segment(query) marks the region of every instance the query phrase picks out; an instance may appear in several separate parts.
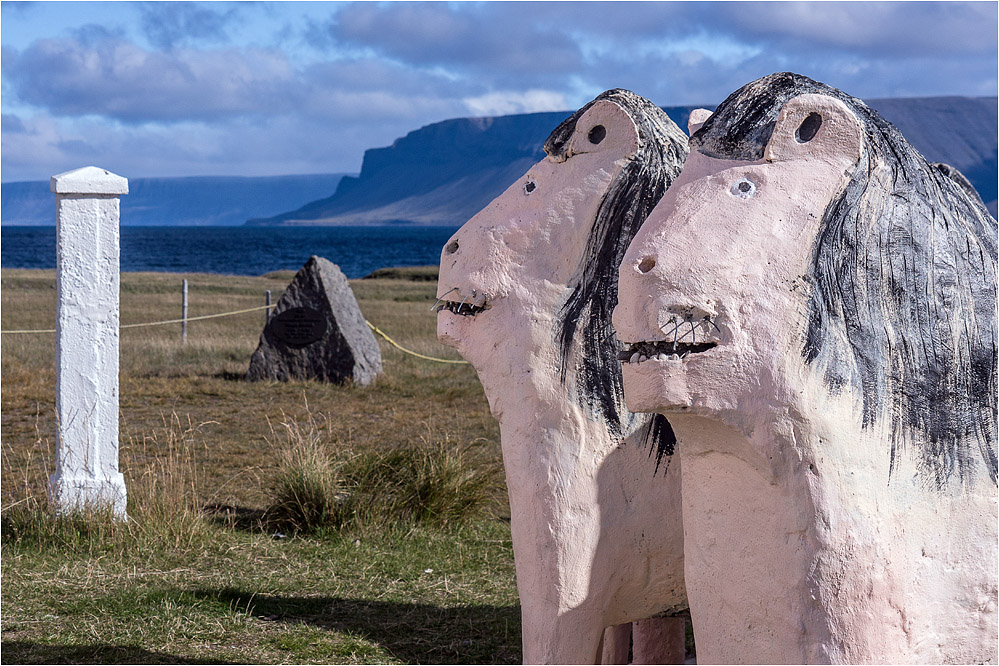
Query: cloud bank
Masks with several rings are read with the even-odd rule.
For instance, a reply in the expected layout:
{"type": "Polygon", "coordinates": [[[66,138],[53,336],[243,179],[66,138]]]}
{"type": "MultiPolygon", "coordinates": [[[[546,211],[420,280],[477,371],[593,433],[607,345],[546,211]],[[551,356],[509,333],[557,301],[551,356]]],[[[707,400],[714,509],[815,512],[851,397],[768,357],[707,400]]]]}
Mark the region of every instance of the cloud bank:
{"type": "Polygon", "coordinates": [[[2,174],[4,181],[38,179],[86,164],[98,164],[130,177],[205,174],[257,175],[358,171],[364,149],[386,144],[418,126],[452,117],[574,109],[609,87],[626,87],[663,105],[716,103],[745,82],[775,71],[794,70],[863,97],[997,94],[997,7],[996,3],[906,2],[453,3],[246,3],[85,3],[89,20],[78,25],[46,19],[52,7],[5,2],[2,6],[2,174]]]}

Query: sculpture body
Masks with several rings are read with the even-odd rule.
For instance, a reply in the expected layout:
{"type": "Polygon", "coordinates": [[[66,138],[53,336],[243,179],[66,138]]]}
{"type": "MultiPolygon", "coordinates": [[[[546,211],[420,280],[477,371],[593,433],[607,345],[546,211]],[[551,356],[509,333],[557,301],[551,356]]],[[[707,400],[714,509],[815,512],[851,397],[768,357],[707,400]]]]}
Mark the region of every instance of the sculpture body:
{"type": "Polygon", "coordinates": [[[682,477],[685,574],[700,663],[996,663],[997,618],[996,375],[996,224],[979,202],[943,171],[926,163],[891,126],[856,99],[799,75],[775,74],[747,85],[729,97],[693,136],[683,172],[634,239],[622,263],[614,323],[619,339],[650,360],[623,364],[623,379],[629,409],[668,414],[677,435],[682,477]]]}
{"type": "Polygon", "coordinates": [[[474,365],[500,428],[510,504],[518,587],[522,608],[525,663],[597,663],[602,635],[605,627],[686,608],[682,569],[682,526],[680,516],[679,469],[666,458],[674,441],[666,419],[630,414],[624,408],[610,314],[616,300],[616,269],[628,242],[677,173],[686,150],[686,138],[659,108],[624,90],[604,93],[557,128],[544,146],[548,156],[457,232],[442,252],[439,293],[438,335],[474,365]],[[662,463],[657,475],[650,455],[662,463]]]}

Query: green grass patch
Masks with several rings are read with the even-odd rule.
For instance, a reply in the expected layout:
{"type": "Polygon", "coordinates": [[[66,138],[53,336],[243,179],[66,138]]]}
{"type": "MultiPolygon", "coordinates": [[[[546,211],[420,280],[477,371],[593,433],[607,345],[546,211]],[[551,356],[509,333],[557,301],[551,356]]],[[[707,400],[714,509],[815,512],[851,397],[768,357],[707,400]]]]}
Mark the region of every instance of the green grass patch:
{"type": "MultiPolygon", "coordinates": [[[[519,614],[497,429],[472,368],[416,360],[380,341],[385,371],[369,388],[301,382],[241,382],[263,326],[262,312],[189,323],[187,345],[180,342],[178,325],[122,330],[120,402],[120,466],[128,491],[128,521],[116,521],[101,511],[58,516],[47,503],[46,488],[55,463],[55,351],[53,335],[2,336],[2,491],[2,646],[4,663],[511,663],[520,662],[519,614]],[[338,519],[279,516],[280,491],[298,487],[322,490],[301,503],[340,511],[338,519]],[[310,441],[316,450],[295,448],[310,441]]],[[[190,316],[261,306],[265,289],[277,299],[293,274],[284,272],[260,277],[127,273],[122,276],[122,322],[158,321],[179,316],[181,278],[189,280],[190,316]]],[[[435,340],[434,281],[376,278],[352,283],[364,316],[407,346],[430,356],[457,358],[435,340]]],[[[3,271],[0,275],[2,329],[55,328],[54,271],[3,271]]]]}
{"type": "Polygon", "coordinates": [[[382,279],[403,280],[417,282],[437,282],[439,273],[439,267],[435,265],[431,266],[423,266],[401,267],[383,268],[377,269],[362,279],[382,279]]]}

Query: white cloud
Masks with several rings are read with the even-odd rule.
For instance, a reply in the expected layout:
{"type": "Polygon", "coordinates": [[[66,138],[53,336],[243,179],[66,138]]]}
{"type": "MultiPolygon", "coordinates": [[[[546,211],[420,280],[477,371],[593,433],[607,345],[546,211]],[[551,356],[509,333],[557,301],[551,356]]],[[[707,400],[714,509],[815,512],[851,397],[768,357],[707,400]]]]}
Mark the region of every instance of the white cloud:
{"type": "Polygon", "coordinates": [[[996,4],[987,2],[797,3],[660,2],[626,3],[295,3],[168,6],[72,2],[61,14],[50,4],[3,3],[3,175],[6,180],[45,177],[84,158],[125,174],[159,175],[188,173],[247,174],[357,170],[365,148],[383,146],[421,126],[447,118],[572,110],[607,88],[625,87],[662,105],[716,104],[739,86],[774,71],[792,70],[865,98],[954,94],[996,95],[996,4]]]}
{"type": "Polygon", "coordinates": [[[473,97],[467,97],[462,100],[470,115],[477,116],[494,116],[538,112],[571,110],[564,94],[556,91],[536,89],[531,89],[524,91],[496,91],[473,97]]]}

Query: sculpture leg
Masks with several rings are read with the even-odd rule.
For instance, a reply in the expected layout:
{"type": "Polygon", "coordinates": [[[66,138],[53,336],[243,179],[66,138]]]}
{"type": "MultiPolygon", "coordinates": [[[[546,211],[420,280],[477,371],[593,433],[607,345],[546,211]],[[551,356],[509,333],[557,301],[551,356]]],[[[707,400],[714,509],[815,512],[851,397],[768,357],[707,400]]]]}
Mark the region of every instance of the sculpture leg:
{"type": "Polygon", "coordinates": [[[543,603],[535,605],[529,600],[521,599],[523,664],[600,664],[602,639],[604,630],[602,613],[581,611],[575,609],[558,613],[548,604],[543,603]]]}
{"type": "Polygon", "coordinates": [[[633,664],[683,664],[685,660],[686,628],[686,617],[658,617],[633,622],[634,645],[633,650],[633,664]]]}
{"type": "Polygon", "coordinates": [[[601,664],[627,664],[631,645],[632,623],[625,623],[606,628],[603,635],[601,664]]]}

